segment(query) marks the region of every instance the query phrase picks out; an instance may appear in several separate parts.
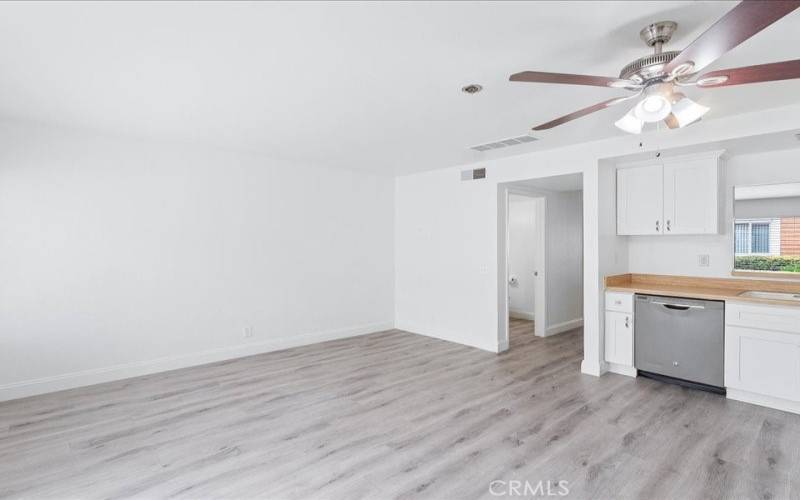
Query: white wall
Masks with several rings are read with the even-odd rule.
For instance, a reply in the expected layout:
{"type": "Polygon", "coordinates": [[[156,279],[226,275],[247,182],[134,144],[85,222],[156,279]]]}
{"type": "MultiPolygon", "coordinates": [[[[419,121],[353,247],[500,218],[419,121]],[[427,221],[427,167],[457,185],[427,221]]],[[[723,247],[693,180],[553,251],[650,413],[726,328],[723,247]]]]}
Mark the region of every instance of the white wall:
{"type": "Polygon", "coordinates": [[[0,396],[4,399],[389,328],[393,326],[393,216],[394,180],[389,178],[304,165],[294,165],[246,154],[99,137],[88,133],[3,123],[0,127],[0,396]],[[244,327],[253,327],[253,338],[243,338],[244,327]]]}
{"type": "MultiPolygon", "coordinates": [[[[498,283],[505,270],[498,267],[498,183],[572,173],[583,173],[584,353],[583,372],[598,375],[602,370],[601,343],[602,269],[611,269],[619,253],[600,251],[606,200],[597,160],[642,151],[697,144],[800,128],[800,107],[791,107],[703,122],[687,129],[637,137],[628,136],[473,164],[488,168],[486,180],[460,182],[460,168],[448,168],[395,179],[394,225],[392,217],[392,179],[271,160],[258,156],[101,137],[86,133],[0,123],[0,396],[5,398],[117,378],[387,328],[392,322],[392,256],[394,247],[394,309],[397,327],[489,350],[498,350],[498,283]],[[254,327],[253,339],[242,338],[243,326],[254,327]]],[[[763,180],[763,165],[747,174],[763,180]]]]}
{"type": "MultiPolygon", "coordinates": [[[[499,159],[488,159],[473,164],[400,177],[396,181],[396,240],[395,318],[398,328],[495,351],[501,347],[499,306],[505,271],[499,264],[498,241],[504,233],[497,225],[500,203],[499,184],[521,180],[573,173],[583,173],[584,353],[583,372],[598,375],[603,372],[601,315],[603,287],[601,269],[619,268],[614,251],[600,252],[600,221],[609,216],[597,214],[601,206],[607,209],[606,192],[600,193],[598,163],[602,160],[631,154],[800,129],[800,107],[793,106],[701,122],[685,129],[643,134],[639,136],[622,135],[611,139],[499,159]],[[461,169],[487,167],[487,178],[483,180],[460,182],[461,169]]],[[[604,234],[607,224],[602,223],[604,234]]]]}
{"type": "Polygon", "coordinates": [[[609,161],[600,161],[598,167],[598,187],[599,193],[598,198],[598,224],[600,259],[600,276],[603,277],[611,275],[622,274],[629,272],[629,247],[628,243],[629,237],[616,235],[616,163],[609,161]]]}
{"type": "Polygon", "coordinates": [[[638,273],[667,274],[718,277],[730,277],[733,264],[733,238],[732,231],[733,209],[733,186],[738,185],[747,185],[789,182],[800,182],[800,148],[780,151],[734,156],[728,158],[724,167],[724,183],[723,198],[725,218],[722,224],[724,234],[695,236],[628,236],[629,272],[638,273]],[[700,254],[707,254],[710,258],[709,267],[699,267],[698,258],[700,254]]]}
{"type": "Polygon", "coordinates": [[[508,232],[508,259],[509,277],[516,277],[517,283],[509,285],[509,308],[512,316],[527,319],[533,319],[535,314],[534,306],[535,294],[535,279],[533,275],[535,268],[536,233],[535,220],[535,202],[533,198],[514,194],[509,194],[508,232]]]}

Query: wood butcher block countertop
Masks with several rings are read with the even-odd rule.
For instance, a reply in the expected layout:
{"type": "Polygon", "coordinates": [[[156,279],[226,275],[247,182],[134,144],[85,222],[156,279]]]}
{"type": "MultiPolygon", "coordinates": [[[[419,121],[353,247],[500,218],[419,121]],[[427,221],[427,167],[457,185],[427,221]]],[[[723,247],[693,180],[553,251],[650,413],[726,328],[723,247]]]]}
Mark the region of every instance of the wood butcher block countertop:
{"type": "Polygon", "coordinates": [[[779,305],[800,307],[800,301],[792,301],[744,297],[738,295],[745,291],[764,291],[800,294],[800,282],[785,281],[694,277],[663,275],[639,274],[624,274],[605,277],[606,291],[627,292],[711,300],[718,300],[779,305]]]}

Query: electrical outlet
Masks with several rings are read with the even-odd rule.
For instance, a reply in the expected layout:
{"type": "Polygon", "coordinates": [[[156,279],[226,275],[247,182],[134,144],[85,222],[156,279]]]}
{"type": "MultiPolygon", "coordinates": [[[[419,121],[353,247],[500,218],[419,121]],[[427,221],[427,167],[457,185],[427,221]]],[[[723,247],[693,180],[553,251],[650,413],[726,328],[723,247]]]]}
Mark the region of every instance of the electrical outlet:
{"type": "Polygon", "coordinates": [[[698,255],[698,265],[701,267],[709,267],[710,263],[710,256],[707,254],[700,254],[702,255],[698,255]]]}
{"type": "Polygon", "coordinates": [[[243,328],[243,337],[246,338],[251,338],[254,336],[254,332],[253,327],[249,326],[243,328]]]}

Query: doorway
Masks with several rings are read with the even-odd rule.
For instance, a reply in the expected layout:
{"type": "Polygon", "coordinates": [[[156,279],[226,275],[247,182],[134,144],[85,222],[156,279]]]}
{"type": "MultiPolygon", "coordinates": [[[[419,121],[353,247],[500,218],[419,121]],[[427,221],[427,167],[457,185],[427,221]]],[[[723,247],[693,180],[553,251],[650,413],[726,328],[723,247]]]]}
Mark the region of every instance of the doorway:
{"type": "MultiPolygon", "coordinates": [[[[582,174],[571,174],[508,183],[499,185],[500,204],[498,214],[498,230],[504,234],[498,234],[499,290],[498,346],[503,350],[525,343],[580,329],[583,324],[583,237],[582,174]]],[[[582,338],[582,331],[572,334],[582,338]]]]}
{"type": "Polygon", "coordinates": [[[545,268],[544,261],[546,235],[544,229],[546,206],[546,197],[522,190],[509,188],[508,201],[507,245],[507,268],[506,285],[508,289],[508,303],[510,327],[515,335],[528,333],[540,336],[545,336],[543,325],[546,325],[546,318],[544,279],[545,268]]]}

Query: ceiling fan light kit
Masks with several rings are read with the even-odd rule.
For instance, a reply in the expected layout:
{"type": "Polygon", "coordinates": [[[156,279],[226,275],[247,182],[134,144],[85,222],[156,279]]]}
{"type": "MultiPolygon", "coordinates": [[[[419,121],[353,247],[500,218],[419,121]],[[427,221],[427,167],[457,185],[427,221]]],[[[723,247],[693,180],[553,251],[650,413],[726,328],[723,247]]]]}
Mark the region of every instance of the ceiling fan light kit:
{"type": "Polygon", "coordinates": [[[710,108],[697,103],[685,96],[672,106],[672,114],[677,119],[678,127],[684,127],[697,121],[710,110],[710,108]]]}
{"type": "Polygon", "coordinates": [[[641,119],[637,118],[634,113],[634,109],[631,109],[630,111],[617,121],[615,122],[615,126],[624,131],[629,133],[636,134],[641,133],[644,123],[641,119]]]}
{"type": "Polygon", "coordinates": [[[664,21],[650,24],[640,31],[640,38],[654,50],[653,54],[637,59],[624,67],[617,78],[586,75],[526,71],[510,76],[511,81],[599,86],[623,89],[638,92],[633,95],[608,100],[566,115],[533,128],[543,131],[630,99],[639,99],[632,109],[614,124],[623,131],[634,134],[641,133],[645,123],[664,122],[670,129],[686,127],[699,120],[711,109],[686,97],[676,88],[694,86],[702,89],[800,78],[800,59],[710,72],[703,75],[699,74],[703,69],[727,52],[800,7],[800,0],[744,0],[714,24],[682,51],[663,51],[663,46],[668,43],[679,25],[673,21],[664,21]]]}
{"type": "Polygon", "coordinates": [[[655,84],[647,87],[643,93],[643,97],[636,105],[633,109],[635,117],[647,123],[654,123],[662,120],[670,114],[672,106],[671,101],[672,87],[668,84],[655,84]]]}

